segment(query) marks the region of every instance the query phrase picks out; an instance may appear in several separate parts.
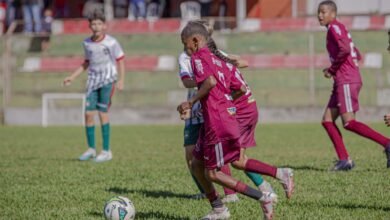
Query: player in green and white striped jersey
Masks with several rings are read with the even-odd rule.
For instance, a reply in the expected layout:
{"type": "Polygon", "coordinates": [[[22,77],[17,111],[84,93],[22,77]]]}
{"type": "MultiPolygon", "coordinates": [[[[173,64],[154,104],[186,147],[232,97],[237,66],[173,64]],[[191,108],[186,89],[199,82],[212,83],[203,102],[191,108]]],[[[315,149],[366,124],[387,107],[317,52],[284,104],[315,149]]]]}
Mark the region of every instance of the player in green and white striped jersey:
{"type": "Polygon", "coordinates": [[[123,90],[124,76],[125,71],[124,64],[124,54],[122,49],[116,39],[111,36],[105,34],[106,27],[104,15],[101,11],[95,11],[89,19],[89,26],[92,32],[92,36],[85,39],[83,43],[85,54],[85,62],[69,76],[64,79],[64,85],[68,85],[83,72],[88,69],[87,89],[86,114],[85,112],[86,124],[86,133],[88,145],[88,150],[81,155],[79,159],[83,161],[96,157],[96,162],[104,162],[112,159],[112,154],[110,148],[110,128],[108,111],[111,104],[111,98],[115,89],[115,84],[118,90],[123,90]],[[100,119],[103,141],[103,149],[100,154],[96,156],[95,131],[94,118],[97,111],[100,119]],[[117,63],[119,67],[119,80],[118,78],[117,63]]]}

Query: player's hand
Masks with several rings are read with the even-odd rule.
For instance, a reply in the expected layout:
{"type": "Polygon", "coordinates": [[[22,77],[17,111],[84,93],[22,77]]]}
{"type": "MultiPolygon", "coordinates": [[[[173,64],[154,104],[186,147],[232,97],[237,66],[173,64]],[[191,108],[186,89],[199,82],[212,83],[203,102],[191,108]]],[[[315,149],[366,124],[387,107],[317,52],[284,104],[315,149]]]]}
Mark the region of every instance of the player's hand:
{"type": "Polygon", "coordinates": [[[71,84],[73,80],[73,78],[71,77],[66,77],[63,81],[63,86],[67,86],[71,85],[71,84]]]}
{"type": "Polygon", "coordinates": [[[385,124],[389,127],[390,125],[390,112],[388,115],[387,113],[384,117],[385,124]]]}
{"type": "Polygon", "coordinates": [[[118,80],[116,84],[116,88],[120,91],[122,91],[124,87],[124,83],[123,80],[118,80]]]}
{"type": "Polygon", "coordinates": [[[181,114],[186,110],[191,109],[192,107],[190,102],[186,101],[187,102],[183,102],[177,107],[177,111],[181,114]]]}
{"type": "Polygon", "coordinates": [[[325,68],[324,70],[323,68],[323,73],[325,78],[331,78],[332,76],[332,75],[329,71],[328,72],[329,68],[325,68]]]}
{"type": "Polygon", "coordinates": [[[180,119],[183,120],[189,119],[191,116],[191,109],[192,107],[190,102],[186,101],[187,102],[183,102],[177,107],[177,111],[178,111],[180,115],[180,119]]]}

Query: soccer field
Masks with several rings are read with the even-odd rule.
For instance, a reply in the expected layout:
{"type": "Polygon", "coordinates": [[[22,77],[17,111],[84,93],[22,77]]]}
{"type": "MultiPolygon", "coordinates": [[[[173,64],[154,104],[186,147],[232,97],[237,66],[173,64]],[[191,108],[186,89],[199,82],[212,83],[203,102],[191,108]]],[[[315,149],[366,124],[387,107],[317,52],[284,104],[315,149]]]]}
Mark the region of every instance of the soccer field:
{"type": "MultiPolygon", "coordinates": [[[[126,196],[134,202],[137,212],[136,219],[165,219],[170,220],[199,219],[210,210],[207,200],[193,200],[188,197],[197,192],[185,165],[182,144],[182,126],[112,126],[113,160],[106,163],[80,162],[76,159],[85,148],[84,128],[80,127],[6,127],[0,127],[0,219],[102,219],[104,202],[114,195],[126,196]]],[[[357,166],[352,172],[329,172],[328,168],[336,157],[326,134],[319,124],[302,124],[260,125],[257,130],[258,147],[248,151],[248,155],[279,166],[289,166],[295,169],[296,190],[291,200],[287,202],[280,184],[267,177],[279,196],[275,219],[390,219],[390,169],[385,169],[385,159],[382,148],[371,142],[343,130],[346,144],[357,166]]],[[[241,200],[237,203],[228,205],[231,211],[232,219],[249,220],[262,218],[260,204],[240,195],[241,200]]],[[[233,170],[233,175],[249,184],[249,179],[241,172],[233,170]]],[[[379,131],[389,134],[390,130],[382,124],[372,124],[379,131]]],[[[97,137],[100,141],[100,132],[97,128],[97,137]]]]}

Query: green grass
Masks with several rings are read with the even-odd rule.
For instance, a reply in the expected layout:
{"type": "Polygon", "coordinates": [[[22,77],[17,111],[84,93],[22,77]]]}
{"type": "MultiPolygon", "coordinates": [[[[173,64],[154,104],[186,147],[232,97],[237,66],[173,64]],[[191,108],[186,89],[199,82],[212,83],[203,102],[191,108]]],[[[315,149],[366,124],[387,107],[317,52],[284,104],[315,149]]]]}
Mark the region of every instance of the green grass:
{"type": "MultiPolygon", "coordinates": [[[[0,127],[0,196],[0,219],[101,219],[104,202],[114,195],[122,195],[130,198],[135,204],[138,219],[198,219],[210,209],[206,200],[199,201],[188,199],[189,195],[196,193],[196,189],[185,167],[182,143],[182,126],[112,126],[112,140],[114,159],[107,163],[80,162],[75,160],[84,149],[85,144],[83,127],[53,127],[49,128],[31,127],[0,127]]],[[[385,158],[380,147],[373,143],[343,130],[346,144],[357,165],[353,171],[337,173],[327,171],[335,157],[330,141],[319,124],[283,124],[279,125],[260,125],[257,131],[258,147],[248,151],[249,156],[280,166],[289,166],[295,169],[296,192],[290,202],[285,199],[280,184],[268,178],[278,193],[280,200],[276,209],[276,219],[384,219],[388,219],[390,215],[390,178],[389,171],[385,167],[385,158]]],[[[241,196],[241,202],[228,205],[234,219],[260,219],[261,210],[258,204],[252,200],[241,196]]],[[[233,170],[233,175],[243,181],[248,182],[243,173],[233,170]]],[[[382,123],[373,126],[382,132],[389,133],[382,123]]],[[[97,136],[100,141],[100,133],[97,129],[97,136]]]]}

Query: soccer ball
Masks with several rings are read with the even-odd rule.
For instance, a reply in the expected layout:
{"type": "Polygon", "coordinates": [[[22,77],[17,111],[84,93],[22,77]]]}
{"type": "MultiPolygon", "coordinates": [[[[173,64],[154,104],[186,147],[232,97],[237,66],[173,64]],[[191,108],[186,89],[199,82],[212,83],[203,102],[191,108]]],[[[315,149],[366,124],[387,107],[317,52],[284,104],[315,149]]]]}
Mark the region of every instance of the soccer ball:
{"type": "Polygon", "coordinates": [[[107,201],[104,207],[104,215],[107,220],[133,220],[135,217],[135,209],[133,204],[128,198],[120,196],[116,196],[107,201]]]}

